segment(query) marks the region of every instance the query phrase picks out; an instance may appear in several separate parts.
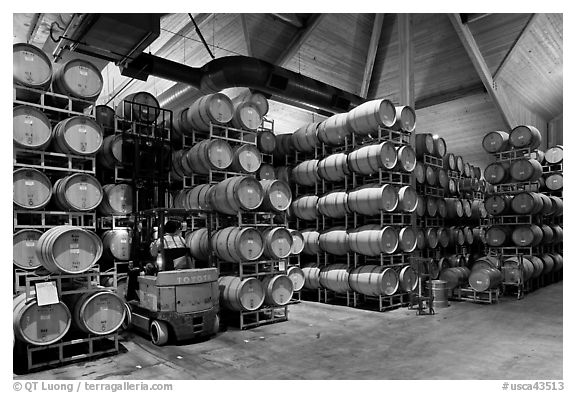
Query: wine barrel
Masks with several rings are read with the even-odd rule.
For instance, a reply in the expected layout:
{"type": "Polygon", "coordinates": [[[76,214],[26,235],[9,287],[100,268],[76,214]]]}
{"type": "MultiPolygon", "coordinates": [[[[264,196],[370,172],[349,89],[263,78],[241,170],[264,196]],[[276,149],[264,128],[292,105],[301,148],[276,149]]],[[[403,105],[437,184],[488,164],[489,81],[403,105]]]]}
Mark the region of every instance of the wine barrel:
{"type": "Polygon", "coordinates": [[[273,154],[275,157],[283,161],[287,156],[292,154],[294,149],[293,140],[293,134],[276,134],[276,145],[273,154]]]}
{"type": "Polygon", "coordinates": [[[207,228],[200,228],[195,230],[187,231],[185,238],[185,243],[189,250],[192,257],[200,261],[209,261],[210,253],[210,241],[207,228]]]}
{"type": "Polygon", "coordinates": [[[473,200],[471,203],[471,213],[470,217],[475,220],[478,221],[479,219],[483,219],[487,217],[488,213],[485,207],[485,202],[480,200],[473,200]]]}
{"type": "MultiPolygon", "coordinates": [[[[348,197],[348,206],[350,210],[355,213],[370,216],[380,214],[381,211],[386,212],[393,212],[399,204],[399,200],[397,190],[391,185],[385,184],[381,186],[374,186],[370,185],[357,188],[349,192],[348,197]]],[[[413,195],[409,191],[405,191],[407,208],[412,207],[411,203],[418,203],[416,202],[411,202],[410,199],[413,195]]]]}
{"type": "Polygon", "coordinates": [[[234,112],[234,108],[232,102],[229,97],[221,93],[215,93],[200,97],[190,105],[186,115],[188,123],[192,126],[193,129],[200,131],[209,132],[210,130],[210,123],[223,125],[226,124],[232,120],[234,112]]]}
{"type": "Polygon", "coordinates": [[[372,256],[378,256],[382,253],[387,254],[393,254],[397,250],[399,243],[399,233],[391,226],[380,227],[380,225],[365,225],[358,228],[355,228],[350,231],[348,235],[350,250],[361,255],[372,256]]]}
{"type": "Polygon", "coordinates": [[[232,262],[255,261],[264,253],[264,240],[258,229],[251,227],[227,227],[213,233],[211,240],[211,244],[214,254],[219,258],[225,261],[232,262]]]}
{"type": "Polygon", "coordinates": [[[35,251],[37,243],[42,234],[41,231],[33,229],[24,229],[17,232],[13,235],[13,263],[15,267],[26,270],[34,270],[41,266],[41,263],[35,251]]]}
{"type": "Polygon", "coordinates": [[[426,172],[424,164],[417,160],[413,173],[416,180],[417,184],[424,184],[426,181],[426,172]]]}
{"type": "Polygon", "coordinates": [[[446,281],[446,287],[451,290],[467,282],[470,274],[471,273],[469,269],[465,267],[452,267],[444,269],[440,272],[439,279],[445,281],[446,281]]]}
{"type": "Polygon", "coordinates": [[[102,147],[98,152],[96,158],[98,163],[104,167],[109,169],[113,169],[117,166],[123,164],[123,148],[125,140],[123,135],[118,134],[106,136],[103,140],[102,147]]]}
{"type": "Polygon", "coordinates": [[[289,303],[292,298],[294,289],[292,281],[286,274],[279,274],[272,276],[266,276],[262,281],[265,293],[264,304],[272,306],[283,306],[289,303]]]}
{"type": "Polygon", "coordinates": [[[342,218],[346,216],[346,214],[350,212],[348,208],[348,194],[343,191],[334,191],[336,192],[331,192],[324,195],[318,199],[317,206],[318,213],[324,216],[332,218],[342,218]]]}
{"type": "Polygon", "coordinates": [[[397,170],[409,173],[413,171],[416,165],[416,155],[414,149],[410,146],[406,145],[404,146],[396,147],[396,153],[398,161],[395,167],[397,170]]]}
{"type": "Polygon", "coordinates": [[[262,180],[260,181],[263,191],[263,199],[261,207],[267,211],[271,211],[280,213],[288,210],[292,201],[292,193],[289,186],[286,182],[279,180],[262,180]]]}
{"type": "Polygon", "coordinates": [[[451,219],[455,219],[462,218],[464,214],[463,209],[462,201],[460,199],[456,198],[445,198],[447,210],[447,217],[451,219]]]}
{"type": "Polygon", "coordinates": [[[500,268],[500,261],[498,257],[490,255],[487,255],[482,257],[475,260],[472,265],[472,269],[470,270],[474,271],[478,269],[487,269],[491,268],[498,269],[500,268]]]}
{"type": "Polygon", "coordinates": [[[464,255],[460,254],[452,254],[447,257],[449,267],[461,267],[466,265],[466,259],[464,255]]]}
{"type": "Polygon", "coordinates": [[[495,162],[490,164],[485,168],[484,173],[485,180],[489,183],[495,185],[499,184],[504,183],[509,179],[509,163],[505,162],[495,162]]]}
{"type": "Polygon", "coordinates": [[[511,207],[510,206],[512,200],[512,196],[506,195],[492,195],[488,197],[484,202],[484,206],[488,214],[492,216],[496,216],[504,214],[510,211],[511,207]]]}
{"type": "Polygon", "coordinates": [[[497,288],[501,283],[503,278],[501,273],[498,269],[494,268],[477,268],[473,269],[468,278],[468,283],[474,290],[479,292],[486,291],[490,289],[497,288]]]}
{"type": "Polygon", "coordinates": [[[552,191],[558,191],[562,189],[563,187],[563,175],[560,173],[554,173],[545,177],[545,184],[546,188],[552,191]]]}
{"type": "Polygon", "coordinates": [[[482,178],[482,172],[480,168],[475,166],[473,168],[474,177],[479,180],[482,178]]]}
{"type": "Polygon", "coordinates": [[[424,155],[434,155],[435,142],[432,134],[428,133],[424,133],[420,134],[415,134],[415,151],[417,159],[423,160],[424,155]]]}
{"type": "Polygon", "coordinates": [[[210,189],[208,198],[213,209],[224,214],[235,215],[241,211],[251,211],[259,208],[264,198],[264,191],[261,184],[254,177],[248,176],[234,176],[218,183],[210,189]]]}
{"type": "Polygon", "coordinates": [[[427,212],[427,208],[426,201],[425,197],[421,195],[418,195],[418,199],[416,211],[416,215],[419,217],[423,217],[425,216],[427,212]]]}
{"type": "Polygon", "coordinates": [[[173,113],[172,127],[172,131],[171,136],[173,140],[180,140],[183,135],[191,135],[193,131],[193,126],[189,123],[187,118],[188,108],[184,108],[177,111],[173,113]]]}
{"type": "Polygon", "coordinates": [[[183,155],[187,152],[183,150],[179,150],[172,153],[170,174],[173,179],[178,180],[182,180],[187,174],[182,164],[183,160],[183,155]]]}
{"type": "Polygon", "coordinates": [[[300,291],[304,287],[305,281],[305,276],[303,271],[300,267],[296,266],[289,266],[287,269],[286,274],[288,277],[292,282],[293,287],[293,291],[296,292],[300,291]]]}
{"type": "Polygon", "coordinates": [[[520,247],[537,246],[539,245],[543,238],[543,233],[541,229],[537,225],[531,224],[533,225],[521,225],[515,226],[512,235],[512,240],[516,246],[520,247]]]}
{"type": "Polygon", "coordinates": [[[502,264],[501,271],[503,275],[503,281],[507,283],[515,283],[524,282],[530,279],[533,274],[534,270],[534,266],[527,258],[517,257],[512,257],[503,261],[502,264]]]}
{"type": "Polygon", "coordinates": [[[320,269],[318,264],[310,264],[303,267],[302,266],[302,270],[304,274],[305,280],[304,284],[304,288],[311,290],[315,290],[320,288],[320,269]]]}
{"type": "Polygon", "coordinates": [[[22,43],[13,44],[13,83],[19,85],[35,89],[44,90],[48,90],[52,80],[53,70],[51,61],[44,51],[33,45],[22,43]]]}
{"type": "Polygon", "coordinates": [[[553,207],[553,216],[559,216],[563,215],[563,200],[560,198],[555,196],[551,196],[549,197],[552,203],[553,207]]]}
{"type": "Polygon", "coordinates": [[[94,292],[90,292],[80,295],[65,296],[64,300],[67,304],[69,308],[73,309],[72,314],[72,319],[74,327],[87,334],[102,335],[112,334],[120,328],[126,315],[126,309],[124,301],[117,295],[111,291],[106,289],[102,289],[94,292]]]}
{"type": "Polygon", "coordinates": [[[301,232],[297,230],[291,229],[289,229],[290,232],[292,236],[292,241],[291,254],[296,255],[300,254],[303,251],[305,244],[304,238],[301,232]]]}
{"type": "Polygon", "coordinates": [[[438,237],[438,229],[436,228],[427,228],[425,232],[426,234],[426,239],[428,246],[428,247],[433,249],[438,247],[439,242],[438,237]]]}
{"type": "Polygon", "coordinates": [[[545,152],[541,150],[538,149],[534,151],[529,153],[530,154],[525,154],[525,157],[536,160],[538,163],[542,165],[545,161],[545,152]]]}
{"type": "Polygon", "coordinates": [[[61,121],[54,126],[52,138],[52,145],[55,151],[67,154],[78,155],[94,155],[101,149],[103,142],[103,131],[96,121],[91,118],[84,116],[73,116],[61,121]]]}
{"type": "Polygon", "coordinates": [[[526,125],[522,125],[516,127],[510,132],[509,139],[510,144],[515,148],[519,149],[524,148],[539,148],[542,138],[539,130],[535,127],[526,125]]]}
{"type": "Polygon", "coordinates": [[[438,269],[439,273],[446,269],[454,266],[451,265],[450,260],[448,257],[440,257],[438,261],[438,269]]]}
{"type": "Polygon", "coordinates": [[[471,218],[472,214],[472,208],[469,200],[465,199],[462,199],[460,200],[463,208],[463,217],[466,218],[471,218]]]}
{"type": "Polygon", "coordinates": [[[105,231],[102,235],[103,256],[110,260],[126,261],[130,260],[131,247],[132,241],[132,231],[129,229],[114,229],[105,231]]]}
{"type": "Polygon", "coordinates": [[[418,195],[415,190],[412,186],[402,186],[398,191],[398,205],[396,210],[406,212],[413,212],[416,210],[418,201],[418,195]]]}
{"type": "Polygon", "coordinates": [[[240,277],[230,276],[220,276],[218,280],[220,295],[220,304],[226,309],[234,311],[253,311],[258,309],[264,304],[265,298],[265,289],[263,283],[258,279],[253,277],[241,279],[240,277]]]}
{"type": "Polygon", "coordinates": [[[399,131],[409,132],[410,133],[414,131],[416,123],[416,113],[412,107],[408,106],[396,106],[396,120],[392,127],[392,129],[399,131]]]}
{"type": "Polygon", "coordinates": [[[448,229],[449,233],[449,241],[450,245],[461,246],[465,244],[466,240],[464,235],[464,231],[460,228],[452,226],[448,229]]]}
{"type": "Polygon", "coordinates": [[[462,176],[464,173],[464,169],[465,165],[462,156],[455,156],[456,162],[456,169],[462,176]]]}
{"type": "Polygon", "coordinates": [[[499,247],[504,245],[510,240],[511,234],[510,228],[506,226],[501,226],[493,225],[488,228],[485,232],[486,242],[487,245],[493,247],[499,247]]]}
{"type": "Polygon", "coordinates": [[[442,218],[446,218],[447,216],[447,207],[446,202],[444,198],[438,197],[440,198],[436,198],[437,210],[437,215],[442,218]]]}
{"type": "Polygon", "coordinates": [[[509,133],[502,131],[492,131],[485,135],[482,142],[482,145],[485,151],[489,153],[495,153],[509,150],[510,147],[509,142],[509,133]]]}
{"type": "Polygon", "coordinates": [[[464,235],[465,243],[465,244],[469,245],[473,245],[474,243],[474,234],[472,228],[468,227],[463,227],[461,228],[464,235]]]}
{"type": "Polygon", "coordinates": [[[447,149],[445,140],[437,135],[433,135],[434,147],[433,151],[433,155],[439,158],[443,158],[446,154],[447,149]]]}
{"type": "Polygon", "coordinates": [[[535,256],[526,256],[526,257],[532,264],[534,269],[531,279],[535,279],[541,276],[544,270],[544,262],[539,257],[534,255],[535,256]]]}
{"type": "Polygon", "coordinates": [[[426,209],[428,216],[433,217],[437,216],[438,210],[438,206],[437,202],[438,198],[430,197],[426,197],[426,209]]]}
{"type": "Polygon", "coordinates": [[[434,280],[427,281],[427,287],[432,293],[432,308],[445,308],[449,307],[448,296],[448,286],[447,288],[448,283],[445,280],[438,279],[434,280]]]}
{"type": "Polygon", "coordinates": [[[441,227],[437,229],[437,233],[438,243],[440,247],[445,248],[449,246],[450,240],[450,234],[447,228],[441,227]]]}
{"type": "Polygon", "coordinates": [[[413,268],[409,266],[404,266],[406,267],[401,268],[399,272],[400,288],[402,292],[412,292],[416,290],[418,286],[418,277],[416,273],[413,268]]]}
{"type": "Polygon", "coordinates": [[[380,169],[389,170],[393,169],[396,165],[398,160],[397,153],[394,144],[388,140],[379,144],[364,146],[355,150],[348,154],[348,166],[353,172],[364,175],[369,175],[378,172],[380,169]]]}
{"type": "Polygon", "coordinates": [[[103,198],[103,191],[102,187],[96,178],[90,175],[81,173],[77,173],[57,180],[54,184],[53,189],[54,200],[59,207],[65,211],[89,211],[95,209],[101,202],[103,198]]]}
{"type": "Polygon", "coordinates": [[[13,142],[15,147],[33,150],[44,150],[50,143],[52,136],[52,127],[49,119],[42,111],[34,107],[25,105],[21,105],[13,108],[13,142]]]}
{"type": "Polygon", "coordinates": [[[320,233],[319,240],[319,246],[321,250],[327,253],[334,255],[344,255],[350,251],[349,236],[346,228],[342,226],[343,227],[335,227],[331,228],[320,233]]]}
{"type": "Polygon", "coordinates": [[[305,125],[297,129],[292,135],[292,139],[293,145],[296,150],[300,152],[307,153],[312,153],[319,146],[320,142],[318,138],[318,127],[320,124],[320,122],[313,122],[305,125]]]}
{"type": "Polygon", "coordinates": [[[259,168],[257,172],[257,176],[258,180],[262,181],[263,180],[276,180],[276,177],[273,165],[265,163],[262,163],[259,168]]]}
{"type": "Polygon", "coordinates": [[[437,171],[437,182],[440,187],[444,189],[445,189],[449,188],[449,178],[446,172],[443,168],[438,168],[437,171]]]}
{"type": "Polygon", "coordinates": [[[262,236],[264,243],[264,248],[263,255],[270,259],[281,259],[286,258],[291,254],[292,244],[292,235],[289,230],[283,227],[269,227],[263,231],[262,236]]]}
{"type": "Polygon", "coordinates": [[[276,145],[276,137],[274,133],[266,130],[264,130],[257,133],[257,147],[259,151],[265,154],[271,154],[274,152],[276,145]]]}
{"type": "Polygon", "coordinates": [[[291,210],[294,215],[298,218],[304,220],[309,220],[307,221],[315,220],[318,214],[317,208],[317,204],[319,199],[315,194],[311,196],[303,196],[294,200],[291,205],[291,210]]]}
{"type": "Polygon", "coordinates": [[[456,171],[457,170],[456,161],[456,156],[452,153],[448,153],[444,156],[443,161],[443,168],[446,170],[456,171]]]}
{"type": "Polygon", "coordinates": [[[103,130],[114,131],[115,127],[115,113],[114,109],[106,105],[97,105],[94,110],[96,122],[101,126],[103,130]]]}
{"type": "MultiPolygon", "coordinates": [[[[145,123],[153,123],[157,121],[160,115],[161,111],[159,103],[155,96],[150,93],[145,91],[128,94],[116,107],[115,113],[118,117],[128,121],[133,121],[145,123]]],[[[181,130],[180,123],[178,123],[179,130],[181,130]]]]}
{"type": "Polygon", "coordinates": [[[541,224],[540,227],[541,230],[543,235],[542,244],[550,244],[554,242],[554,236],[555,234],[553,230],[550,226],[545,224],[541,224]]]}
{"type": "Polygon", "coordinates": [[[472,229],[475,244],[484,245],[486,244],[486,237],[484,228],[480,227],[476,227],[472,229]]]}
{"type": "Polygon", "coordinates": [[[133,210],[132,187],[127,184],[108,184],[103,186],[102,187],[103,197],[98,209],[99,212],[104,215],[115,215],[119,216],[132,214],[133,210]]]}
{"type": "Polygon", "coordinates": [[[320,253],[319,240],[320,233],[314,229],[306,229],[301,231],[302,236],[304,240],[304,247],[301,253],[308,255],[316,255],[320,253]]]}
{"type": "Polygon", "coordinates": [[[557,145],[546,150],[545,155],[545,161],[550,164],[558,164],[562,162],[563,160],[563,146],[561,145],[557,145]]]}
{"type": "Polygon", "coordinates": [[[543,208],[544,204],[542,199],[538,193],[530,192],[522,192],[515,195],[512,199],[510,203],[511,208],[515,213],[520,214],[530,214],[534,215],[539,213],[543,208]]]}
{"type": "Polygon", "coordinates": [[[230,164],[230,169],[235,172],[252,174],[258,171],[262,162],[262,156],[260,152],[256,146],[248,144],[242,144],[244,145],[237,146],[233,148],[233,158],[231,166],[230,164]]]}
{"type": "MultiPolygon", "coordinates": [[[[231,166],[234,160],[238,173],[245,168],[238,162],[240,158],[239,155],[244,153],[243,148],[240,152],[233,150],[231,146],[226,141],[219,139],[207,139],[196,144],[189,149],[182,157],[182,164],[186,173],[190,174],[195,173],[207,175],[212,170],[224,170],[231,166]]],[[[248,159],[251,168],[257,164],[252,161],[255,159],[255,152],[250,152],[248,159]]],[[[246,158],[243,154],[241,163],[245,164],[246,158]]]]}
{"type": "Polygon", "coordinates": [[[554,261],[554,268],[553,272],[559,272],[563,267],[563,256],[557,253],[553,253],[549,255],[551,255],[554,261]]]}
{"type": "Polygon", "coordinates": [[[231,120],[231,124],[237,129],[241,129],[251,131],[256,131],[262,122],[262,116],[259,112],[258,108],[253,103],[249,102],[242,102],[234,106],[233,111],[233,115],[231,120]]]}
{"type": "Polygon", "coordinates": [[[396,109],[394,105],[391,101],[384,99],[373,100],[367,101],[354,108],[347,113],[346,122],[355,134],[362,135],[376,134],[379,127],[384,127],[388,128],[393,126],[396,121],[396,109]]]}
{"type": "Polygon", "coordinates": [[[43,346],[52,344],[58,341],[64,337],[68,331],[71,325],[71,314],[68,307],[62,302],[46,306],[38,306],[35,297],[26,302],[26,293],[22,293],[13,297],[13,328],[14,336],[21,341],[32,345],[43,346]]]}
{"type": "Polygon", "coordinates": [[[435,187],[438,181],[438,175],[435,167],[427,165],[425,167],[425,176],[426,182],[427,184],[435,187]]]}
{"type": "Polygon", "coordinates": [[[554,271],[554,260],[551,254],[547,253],[539,255],[539,257],[543,263],[543,269],[542,274],[545,275],[550,273],[554,271]]]}
{"type": "Polygon", "coordinates": [[[263,117],[268,113],[269,109],[269,103],[266,97],[262,94],[257,92],[253,92],[242,98],[241,102],[248,102],[254,105],[261,117],[263,117]]]}
{"type": "Polygon", "coordinates": [[[103,245],[101,239],[94,233],[75,226],[64,225],[52,228],[42,234],[36,244],[36,252],[39,260],[44,268],[52,273],[70,273],[68,274],[82,273],[90,269],[100,258],[103,252],[103,245]]]}
{"type": "Polygon", "coordinates": [[[101,74],[97,67],[89,61],[81,59],[72,59],[59,67],[54,73],[52,83],[52,87],[55,92],[71,97],[89,101],[96,101],[102,90],[103,86],[103,79],[101,74]]]}
{"type": "Polygon", "coordinates": [[[43,173],[35,169],[22,168],[13,172],[13,202],[17,207],[25,209],[40,209],[48,204],[52,196],[52,186],[48,177],[43,173]]]}
{"type": "Polygon", "coordinates": [[[318,166],[319,160],[313,159],[304,161],[295,166],[292,170],[292,178],[294,182],[300,185],[307,186],[314,186],[320,178],[318,174],[318,166]]]}
{"type": "Polygon", "coordinates": [[[552,225],[551,228],[553,230],[554,236],[554,243],[561,243],[563,240],[563,230],[561,226],[559,225],[552,225]]]}
{"type": "Polygon", "coordinates": [[[346,121],[348,113],[340,113],[332,116],[320,123],[318,127],[318,139],[323,143],[332,146],[339,146],[344,144],[347,137],[351,136],[352,129],[346,121]]]}
{"type": "Polygon", "coordinates": [[[521,158],[513,162],[510,167],[510,177],[515,180],[521,182],[538,180],[542,175],[543,169],[541,165],[538,161],[533,159],[521,158]]]}
{"type": "Polygon", "coordinates": [[[349,274],[349,284],[351,289],[356,292],[369,296],[390,296],[395,294],[398,290],[400,284],[400,280],[398,274],[394,269],[385,266],[369,265],[364,265],[351,270],[349,274]]]}
{"type": "Polygon", "coordinates": [[[318,175],[321,179],[332,182],[337,182],[345,180],[347,175],[351,173],[348,163],[348,155],[344,153],[337,153],[328,156],[318,162],[318,175]]]}
{"type": "Polygon", "coordinates": [[[212,210],[209,197],[212,186],[208,184],[202,184],[189,189],[184,189],[178,192],[174,198],[174,208],[190,210],[196,209],[197,210],[212,210]]]}
{"type": "Polygon", "coordinates": [[[416,234],[416,247],[418,250],[422,250],[426,248],[427,246],[426,234],[424,230],[421,228],[415,228],[416,234]]]}
{"type": "Polygon", "coordinates": [[[332,291],[336,293],[345,293],[351,290],[349,283],[349,275],[348,266],[345,264],[334,264],[322,267],[319,274],[319,283],[321,287],[332,291]]]}
{"type": "Polygon", "coordinates": [[[403,227],[398,233],[399,244],[399,248],[404,252],[412,252],[416,249],[417,243],[417,234],[415,230],[411,227],[403,227]]]}

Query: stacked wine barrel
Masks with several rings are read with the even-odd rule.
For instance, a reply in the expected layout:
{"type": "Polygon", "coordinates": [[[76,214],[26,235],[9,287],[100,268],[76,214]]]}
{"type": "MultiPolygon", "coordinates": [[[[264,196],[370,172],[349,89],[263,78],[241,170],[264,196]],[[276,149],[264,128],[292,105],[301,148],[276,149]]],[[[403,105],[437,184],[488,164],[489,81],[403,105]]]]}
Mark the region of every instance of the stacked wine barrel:
{"type": "Polygon", "coordinates": [[[294,196],[290,211],[290,218],[295,228],[301,232],[304,244],[302,252],[297,259],[305,275],[304,287],[306,295],[312,300],[329,301],[333,298],[344,297],[348,306],[368,306],[380,299],[380,312],[387,308],[381,305],[394,299],[405,299],[403,294],[415,288],[416,277],[409,265],[409,256],[418,253],[416,232],[412,226],[412,216],[418,207],[418,197],[411,183],[417,155],[410,143],[410,137],[415,128],[415,111],[409,107],[397,107],[388,100],[380,99],[366,102],[346,113],[337,114],[322,121],[304,124],[290,134],[277,135],[274,157],[278,175],[287,178],[291,184],[294,196]]]}
{"type": "Polygon", "coordinates": [[[509,132],[499,131],[490,132],[484,137],[482,145],[485,151],[494,155],[495,161],[488,165],[485,170],[486,181],[494,185],[494,192],[486,196],[485,207],[489,217],[485,230],[486,244],[490,251],[499,258],[497,267],[501,272],[504,288],[513,287],[519,298],[524,293],[561,279],[563,234],[562,227],[563,206],[562,193],[562,168],[563,154],[562,145],[541,150],[541,135],[538,129],[532,126],[524,125],[516,127],[509,132]]]}

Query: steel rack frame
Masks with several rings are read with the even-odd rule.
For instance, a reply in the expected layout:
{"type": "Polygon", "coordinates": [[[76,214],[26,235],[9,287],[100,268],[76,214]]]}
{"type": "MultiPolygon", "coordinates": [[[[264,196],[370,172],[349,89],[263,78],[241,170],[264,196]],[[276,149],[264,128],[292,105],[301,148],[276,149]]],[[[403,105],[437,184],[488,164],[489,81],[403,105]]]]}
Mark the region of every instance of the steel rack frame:
{"type": "Polygon", "coordinates": [[[14,168],[33,168],[43,170],[56,171],[70,173],[83,173],[95,175],[96,171],[96,160],[94,155],[88,156],[83,156],[52,152],[40,150],[33,150],[17,148],[13,148],[13,164],[14,168]]]}
{"type": "Polygon", "coordinates": [[[423,159],[423,163],[426,165],[434,167],[438,169],[443,169],[443,159],[431,155],[425,154],[424,153],[423,159]]]}
{"type": "Polygon", "coordinates": [[[93,110],[95,103],[91,101],[80,99],[70,97],[50,91],[46,91],[15,85],[13,87],[13,105],[25,105],[34,107],[46,111],[63,115],[67,117],[76,116],[86,116],[94,118],[93,110]]]}
{"type": "Polygon", "coordinates": [[[14,230],[23,229],[48,229],[63,225],[71,225],[87,229],[96,229],[96,212],[71,212],[55,211],[35,210],[15,209],[13,212],[13,226],[14,230]]]}
{"type": "Polygon", "coordinates": [[[466,301],[476,303],[495,304],[499,303],[499,298],[501,294],[500,288],[496,288],[483,291],[477,291],[470,287],[466,288],[458,288],[458,287],[453,290],[453,295],[451,300],[466,301]]]}
{"type": "Polygon", "coordinates": [[[351,139],[350,148],[355,149],[367,145],[388,141],[399,146],[410,145],[411,141],[411,134],[403,131],[397,131],[390,128],[380,126],[375,130],[373,130],[369,135],[363,136],[353,133],[351,139]]]}

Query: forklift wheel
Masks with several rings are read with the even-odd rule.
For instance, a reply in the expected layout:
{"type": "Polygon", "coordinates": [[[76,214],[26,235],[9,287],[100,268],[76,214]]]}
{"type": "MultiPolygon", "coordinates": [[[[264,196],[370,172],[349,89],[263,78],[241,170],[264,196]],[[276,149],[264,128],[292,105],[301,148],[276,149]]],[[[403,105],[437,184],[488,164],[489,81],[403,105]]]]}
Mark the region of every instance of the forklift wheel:
{"type": "Polygon", "coordinates": [[[151,324],[150,329],[150,333],[151,339],[153,344],[160,346],[164,345],[168,342],[169,334],[168,326],[165,322],[154,320],[151,324]]]}

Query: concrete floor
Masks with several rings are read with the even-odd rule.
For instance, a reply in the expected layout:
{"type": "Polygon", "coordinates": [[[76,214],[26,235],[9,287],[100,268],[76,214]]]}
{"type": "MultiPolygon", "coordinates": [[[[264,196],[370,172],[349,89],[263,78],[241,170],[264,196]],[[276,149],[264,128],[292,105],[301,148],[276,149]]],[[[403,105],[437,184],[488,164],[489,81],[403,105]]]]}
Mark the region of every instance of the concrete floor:
{"type": "Polygon", "coordinates": [[[208,341],[180,346],[156,347],[143,337],[129,332],[122,339],[122,345],[128,350],[118,355],[16,377],[24,379],[89,379],[94,380],[117,379],[339,379],[430,379],[443,380],[466,379],[529,379],[533,380],[562,379],[563,338],[562,333],[562,282],[542,288],[519,301],[508,296],[496,305],[486,305],[463,302],[456,303],[432,316],[416,316],[415,312],[404,308],[382,313],[308,302],[290,306],[289,321],[243,331],[231,329],[208,341]]]}

